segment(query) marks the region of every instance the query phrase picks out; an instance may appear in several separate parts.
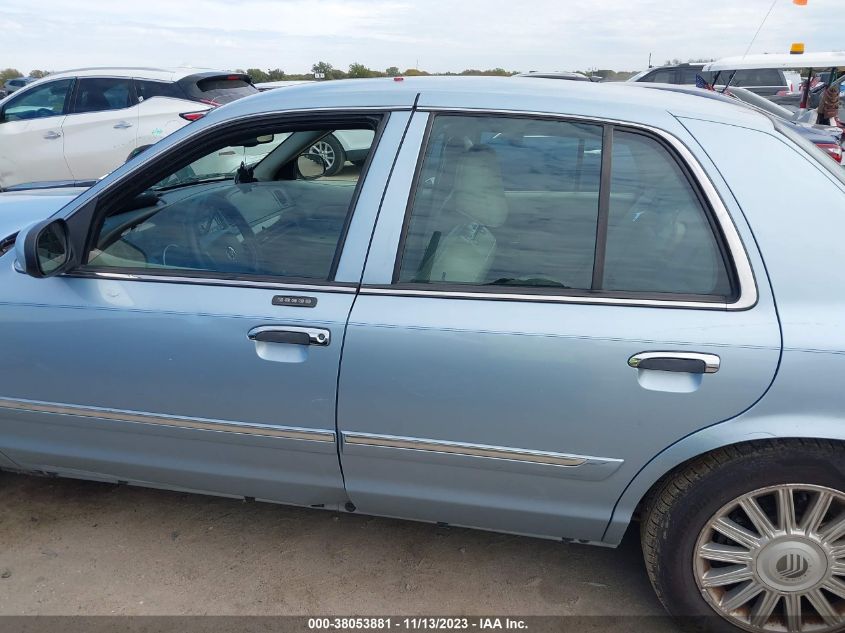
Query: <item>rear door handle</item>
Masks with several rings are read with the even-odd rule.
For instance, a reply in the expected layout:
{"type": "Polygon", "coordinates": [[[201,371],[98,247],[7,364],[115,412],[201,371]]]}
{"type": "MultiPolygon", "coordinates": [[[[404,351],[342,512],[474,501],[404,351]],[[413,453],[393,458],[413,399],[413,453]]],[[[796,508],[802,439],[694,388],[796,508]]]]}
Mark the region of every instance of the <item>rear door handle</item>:
{"type": "Polygon", "coordinates": [[[629,366],[636,369],[701,374],[711,374],[719,371],[721,364],[721,360],[719,356],[711,354],[680,352],[644,352],[632,356],[628,361],[629,366]]]}
{"type": "Polygon", "coordinates": [[[132,124],[126,121],[121,121],[119,122],[112,127],[115,129],[127,129],[132,127],[132,124]]]}
{"type": "Polygon", "coordinates": [[[54,140],[60,138],[61,138],[61,133],[55,132],[57,131],[50,130],[43,135],[43,138],[49,140],[54,140]]]}
{"type": "Polygon", "coordinates": [[[291,326],[261,326],[253,329],[248,333],[248,339],[259,342],[282,344],[328,346],[331,338],[329,329],[291,326]]]}

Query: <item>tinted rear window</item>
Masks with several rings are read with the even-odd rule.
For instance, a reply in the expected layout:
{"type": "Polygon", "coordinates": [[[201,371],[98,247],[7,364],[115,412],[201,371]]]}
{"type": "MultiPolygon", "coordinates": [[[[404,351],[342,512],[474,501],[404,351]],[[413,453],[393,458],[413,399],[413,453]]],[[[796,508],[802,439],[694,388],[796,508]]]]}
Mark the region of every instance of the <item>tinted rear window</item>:
{"type": "MultiPolygon", "coordinates": [[[[778,86],[785,85],[785,81],[782,79],[780,71],[773,69],[753,69],[749,70],[741,70],[737,71],[731,84],[740,87],[778,86]]],[[[722,78],[727,75],[723,73],[722,78]]],[[[727,76],[731,76],[729,72],[727,76]]]]}
{"type": "Polygon", "coordinates": [[[220,105],[231,102],[243,97],[257,93],[258,91],[253,85],[241,79],[228,79],[224,77],[222,78],[214,78],[202,79],[197,82],[196,86],[199,92],[196,98],[216,105],[220,105]]]}
{"type": "Polygon", "coordinates": [[[138,97],[147,100],[156,97],[186,98],[185,93],[178,84],[167,82],[144,80],[135,80],[138,97]]]}

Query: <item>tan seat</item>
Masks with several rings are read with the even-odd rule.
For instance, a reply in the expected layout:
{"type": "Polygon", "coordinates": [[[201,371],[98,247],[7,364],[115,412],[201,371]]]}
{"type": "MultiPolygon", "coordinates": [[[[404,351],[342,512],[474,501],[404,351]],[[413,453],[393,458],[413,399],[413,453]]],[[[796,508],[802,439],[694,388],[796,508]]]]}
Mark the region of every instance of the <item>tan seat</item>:
{"type": "Polygon", "coordinates": [[[488,146],[480,145],[471,148],[461,157],[456,172],[452,203],[454,210],[469,220],[456,226],[442,239],[434,256],[430,271],[429,280],[435,282],[484,283],[496,252],[496,238],[492,230],[505,224],[508,213],[499,160],[494,150],[488,146]]]}

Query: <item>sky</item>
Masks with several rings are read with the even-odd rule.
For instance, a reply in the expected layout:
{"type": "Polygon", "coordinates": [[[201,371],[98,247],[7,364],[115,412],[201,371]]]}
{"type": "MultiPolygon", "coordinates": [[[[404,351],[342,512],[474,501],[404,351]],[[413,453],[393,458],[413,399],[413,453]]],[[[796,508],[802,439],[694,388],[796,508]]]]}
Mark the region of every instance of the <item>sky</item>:
{"type": "MultiPolygon", "coordinates": [[[[511,70],[639,70],[647,67],[650,52],[656,65],[668,59],[716,58],[744,53],[773,0],[458,0],[66,0],[0,0],[0,68],[58,70],[86,66],[190,66],[232,70],[236,68],[279,68],[289,73],[309,72],[313,63],[323,60],[344,71],[354,61],[375,69],[416,67],[435,72],[502,67],[511,70]]],[[[809,0],[806,7],[795,6],[791,0],[779,0],[750,52],[788,52],[791,42],[805,42],[808,50],[845,50],[845,0],[809,0]]]]}

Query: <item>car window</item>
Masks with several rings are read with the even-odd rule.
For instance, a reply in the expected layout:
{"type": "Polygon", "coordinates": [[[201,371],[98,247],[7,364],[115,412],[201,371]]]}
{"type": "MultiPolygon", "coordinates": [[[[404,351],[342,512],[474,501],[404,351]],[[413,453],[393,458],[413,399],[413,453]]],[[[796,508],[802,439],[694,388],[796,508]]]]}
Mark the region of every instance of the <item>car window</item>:
{"type": "Polygon", "coordinates": [[[185,99],[186,97],[183,90],[176,83],[136,79],[135,84],[137,95],[140,100],[147,100],[156,97],[168,97],[185,99]]]}
{"type": "Polygon", "coordinates": [[[663,69],[661,70],[656,70],[642,78],[640,81],[659,83],[675,83],[675,69],[663,69]]]}
{"type": "Polygon", "coordinates": [[[64,114],[68,92],[73,83],[73,79],[62,79],[43,84],[11,98],[3,109],[3,121],[24,120],[54,116],[64,114]]]}
{"type": "Polygon", "coordinates": [[[731,293],[730,276],[704,207],[694,189],[676,161],[662,145],[652,138],[636,133],[616,131],[614,135],[610,189],[610,202],[603,287],[607,291],[664,293],[728,297],[731,293]]]}
{"type": "Polygon", "coordinates": [[[602,126],[568,122],[499,117],[440,116],[434,121],[413,203],[398,279],[402,283],[465,284],[496,286],[527,286],[589,289],[592,277],[599,195],[602,136],[602,126]]]}
{"type": "MultiPolygon", "coordinates": [[[[781,86],[785,86],[785,81],[782,77],[780,71],[773,69],[752,69],[748,70],[738,70],[730,84],[741,87],[781,86]]],[[[723,73],[722,79],[730,76],[730,73],[723,73]]]]}
{"type": "Polygon", "coordinates": [[[203,79],[199,80],[196,84],[195,90],[196,96],[200,101],[214,105],[222,105],[259,92],[254,86],[246,81],[235,76],[230,77],[219,77],[203,79]]]}
{"type": "Polygon", "coordinates": [[[609,178],[602,185],[603,126],[592,124],[507,117],[475,117],[439,115],[433,123],[413,195],[395,283],[499,287],[522,287],[521,292],[539,289],[632,293],[691,295],[724,300],[732,295],[731,275],[706,210],[695,189],[671,153],[652,137],[619,129],[613,135],[609,178]],[[607,213],[606,254],[595,274],[596,244],[604,241],[597,231],[607,213]],[[600,200],[609,200],[602,211],[600,200]]]}
{"type": "Polygon", "coordinates": [[[81,78],[78,83],[73,112],[78,113],[89,113],[127,108],[131,105],[130,100],[130,80],[123,78],[81,78]]]}
{"type": "Polygon", "coordinates": [[[679,69],[680,75],[680,83],[685,84],[692,85],[696,84],[696,76],[701,75],[703,79],[707,80],[706,74],[699,68],[683,68],[679,69]]]}
{"type": "MultiPolygon", "coordinates": [[[[121,205],[105,219],[88,258],[88,266],[160,272],[173,269],[183,274],[289,277],[312,280],[328,280],[360,175],[360,168],[348,162],[335,176],[326,176],[324,160],[312,150],[314,144],[337,133],[357,130],[314,129],[293,131],[277,129],[261,135],[242,138],[225,146],[220,146],[150,182],[139,196],[121,205]]],[[[373,140],[372,128],[360,135],[373,140]]]]}

